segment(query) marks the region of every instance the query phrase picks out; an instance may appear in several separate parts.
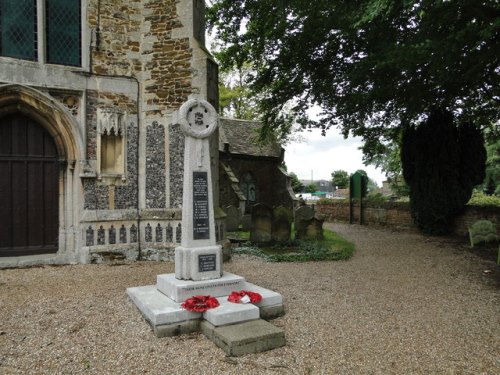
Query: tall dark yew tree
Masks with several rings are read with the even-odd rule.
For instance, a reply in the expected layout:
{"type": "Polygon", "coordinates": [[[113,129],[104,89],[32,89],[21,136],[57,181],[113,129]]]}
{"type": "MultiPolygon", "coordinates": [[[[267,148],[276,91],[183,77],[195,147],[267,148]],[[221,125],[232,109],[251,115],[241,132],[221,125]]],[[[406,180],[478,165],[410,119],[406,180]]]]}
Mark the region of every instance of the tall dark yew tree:
{"type": "Polygon", "coordinates": [[[415,222],[420,229],[429,234],[443,234],[451,230],[453,218],[463,210],[472,193],[473,187],[484,181],[485,171],[486,152],[481,131],[470,123],[457,126],[451,113],[443,110],[433,110],[426,121],[417,126],[407,126],[403,131],[401,157],[404,177],[410,188],[411,211],[415,222]]]}

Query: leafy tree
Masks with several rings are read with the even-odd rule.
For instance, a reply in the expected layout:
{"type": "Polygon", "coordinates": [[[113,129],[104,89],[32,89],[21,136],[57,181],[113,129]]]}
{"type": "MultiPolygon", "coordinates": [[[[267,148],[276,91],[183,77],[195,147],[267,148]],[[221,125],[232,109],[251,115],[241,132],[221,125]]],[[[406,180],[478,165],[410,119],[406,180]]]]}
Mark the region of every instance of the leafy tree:
{"type": "Polygon", "coordinates": [[[291,172],[289,175],[291,179],[291,185],[294,192],[297,193],[303,192],[304,188],[304,186],[300,181],[295,173],[291,172]]]}
{"type": "Polygon", "coordinates": [[[368,156],[382,152],[381,142],[394,138],[401,123],[418,124],[433,107],[446,108],[454,113],[460,123],[472,121],[483,126],[499,118],[498,42],[500,6],[497,0],[465,0],[443,1],[417,0],[402,1],[392,0],[365,0],[357,1],[323,0],[308,1],[290,0],[213,0],[207,14],[209,26],[213,26],[221,50],[216,55],[222,67],[241,67],[247,61],[251,62],[252,72],[248,80],[252,93],[260,96],[259,109],[264,126],[264,135],[273,129],[286,135],[292,128],[291,124],[295,121],[304,127],[318,127],[324,132],[333,125],[341,128],[345,136],[351,134],[364,137],[365,142],[364,151],[368,156]],[[318,105],[322,110],[319,120],[313,121],[308,117],[307,110],[312,105],[318,105]],[[287,105],[292,107],[292,111],[283,111],[287,105]]]}
{"type": "Polygon", "coordinates": [[[310,184],[305,187],[306,192],[309,193],[315,193],[317,190],[317,188],[315,184],[313,183],[310,184]]]}
{"type": "Polygon", "coordinates": [[[367,186],[366,184],[367,192],[369,193],[378,190],[378,184],[374,180],[370,178],[365,170],[361,169],[360,169],[355,172],[355,173],[357,172],[362,174],[366,176],[368,178],[367,181],[367,186]]]}
{"type": "Polygon", "coordinates": [[[409,188],[403,176],[400,156],[401,150],[399,142],[396,140],[384,145],[383,151],[379,154],[372,157],[369,161],[365,161],[366,164],[371,164],[380,169],[384,172],[393,192],[399,196],[409,196],[409,188]]]}
{"type": "Polygon", "coordinates": [[[483,181],[486,155],[482,133],[470,123],[458,126],[454,122],[453,116],[449,111],[433,110],[427,120],[418,126],[408,126],[403,133],[403,144],[401,156],[404,177],[410,187],[410,202],[412,215],[418,227],[427,233],[440,234],[448,232],[451,228],[452,219],[461,212],[471,196],[474,186],[483,181]]]}
{"type": "Polygon", "coordinates": [[[250,73],[247,65],[234,69],[228,69],[220,71],[219,80],[219,101],[220,113],[222,116],[239,119],[250,120],[254,120],[258,119],[257,105],[255,99],[246,83],[246,79],[250,73]]]}
{"type": "Polygon", "coordinates": [[[344,189],[348,187],[349,183],[349,175],[347,171],[343,170],[337,170],[331,173],[333,185],[340,189],[344,189]]]}

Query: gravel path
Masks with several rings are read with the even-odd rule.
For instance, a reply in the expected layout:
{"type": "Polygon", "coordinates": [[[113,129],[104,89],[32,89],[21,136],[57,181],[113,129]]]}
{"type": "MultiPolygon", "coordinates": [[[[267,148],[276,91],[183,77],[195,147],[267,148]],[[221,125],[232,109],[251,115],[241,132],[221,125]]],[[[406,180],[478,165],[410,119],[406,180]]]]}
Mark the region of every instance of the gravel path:
{"type": "Polygon", "coordinates": [[[153,284],[157,274],[173,272],[173,264],[140,262],[118,266],[100,265],[83,265],[0,270],[0,374],[191,374],[500,374],[500,310],[497,266],[470,253],[455,243],[414,233],[336,224],[326,224],[356,244],[356,253],[350,261],[270,264],[252,256],[235,256],[232,262],[225,265],[225,270],[244,276],[249,281],[280,292],[284,297],[287,314],[272,322],[285,330],[288,346],[263,353],[231,359],[200,333],[172,338],[157,339],[125,293],[126,287],[153,284]]]}

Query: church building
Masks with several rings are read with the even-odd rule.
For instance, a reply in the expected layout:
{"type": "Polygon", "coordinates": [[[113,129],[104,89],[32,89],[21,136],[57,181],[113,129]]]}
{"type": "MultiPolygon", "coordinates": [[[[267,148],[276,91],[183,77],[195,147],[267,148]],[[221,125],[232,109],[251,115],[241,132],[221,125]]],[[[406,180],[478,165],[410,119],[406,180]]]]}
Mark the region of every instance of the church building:
{"type": "MultiPolygon", "coordinates": [[[[190,98],[206,99],[217,109],[217,66],[205,47],[204,0],[0,0],[0,267],[23,265],[102,262],[108,259],[170,259],[181,237],[182,186],[184,141],[179,125],[171,123],[173,114],[190,98]]],[[[218,153],[217,134],[214,134],[211,164],[217,177],[218,153]]],[[[219,239],[224,237],[222,213],[216,209],[216,232],[219,239]]],[[[218,208],[218,194],[213,203],[218,208]]]]}

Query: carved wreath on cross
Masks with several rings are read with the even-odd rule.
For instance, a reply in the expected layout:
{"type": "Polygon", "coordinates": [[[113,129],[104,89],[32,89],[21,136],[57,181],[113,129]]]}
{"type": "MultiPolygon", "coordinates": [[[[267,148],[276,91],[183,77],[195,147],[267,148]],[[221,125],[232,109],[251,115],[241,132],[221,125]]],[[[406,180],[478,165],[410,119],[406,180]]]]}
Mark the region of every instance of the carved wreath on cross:
{"type": "Polygon", "coordinates": [[[218,116],[216,111],[210,103],[204,100],[196,99],[190,99],[179,108],[178,120],[182,130],[185,134],[195,138],[205,138],[211,135],[217,127],[218,123],[218,116]]]}

